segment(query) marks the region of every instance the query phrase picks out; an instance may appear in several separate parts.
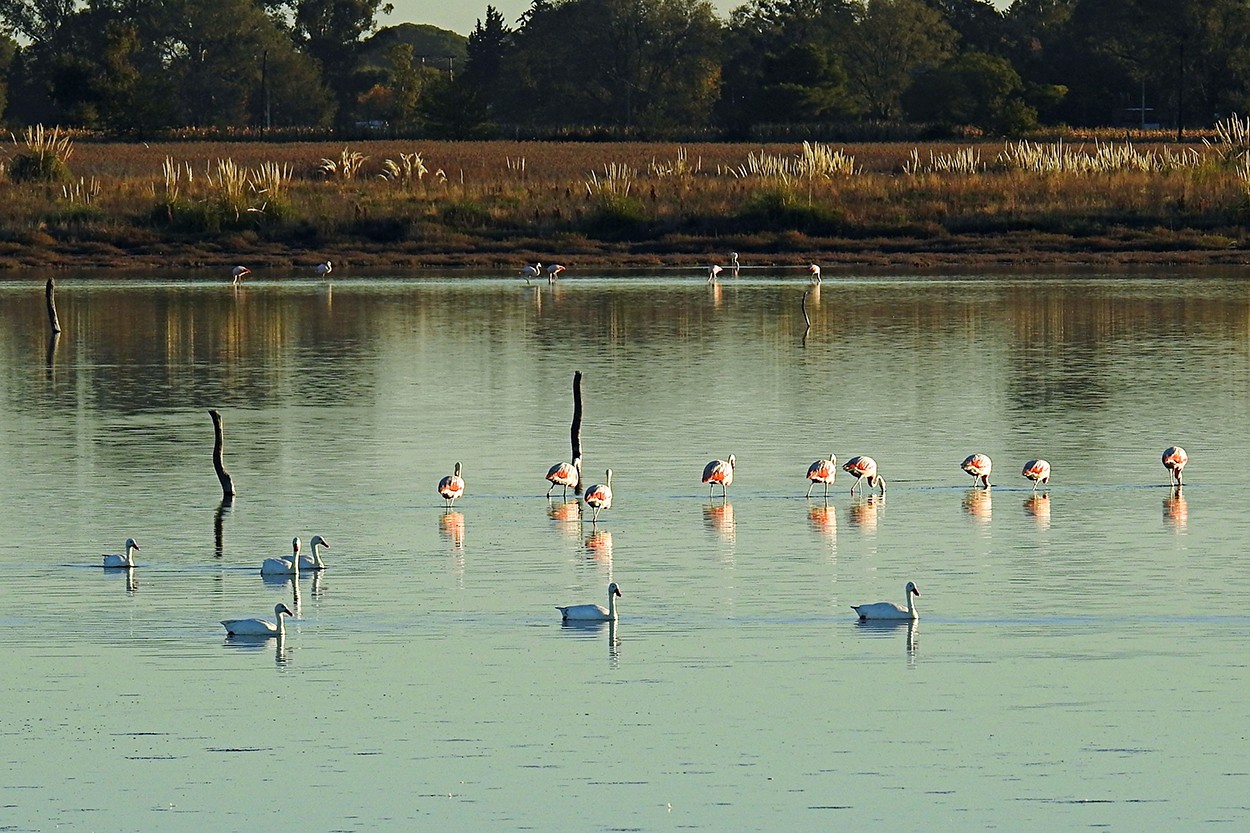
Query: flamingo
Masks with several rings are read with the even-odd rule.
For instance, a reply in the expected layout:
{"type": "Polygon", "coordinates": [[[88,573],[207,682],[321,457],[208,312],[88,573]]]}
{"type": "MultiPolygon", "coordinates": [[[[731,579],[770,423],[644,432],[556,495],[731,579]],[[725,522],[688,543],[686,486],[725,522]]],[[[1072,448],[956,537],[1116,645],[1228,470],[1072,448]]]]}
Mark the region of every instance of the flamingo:
{"type": "Polygon", "coordinates": [[[597,522],[597,515],[601,509],[611,509],[613,494],[611,486],[612,471],[609,467],[606,471],[606,480],[604,484],[596,484],[588,487],[584,496],[585,504],[593,508],[592,523],[597,522]]]}
{"type": "Polygon", "coordinates": [[[815,461],[809,466],[806,477],[810,482],[806,497],[810,498],[812,489],[818,483],[824,484],[824,497],[828,497],[828,488],[834,481],[836,473],[836,457],[832,452],[828,458],[815,461]]]}
{"type": "Polygon", "coordinates": [[[552,264],[546,268],[546,271],[549,282],[554,282],[559,278],[559,273],[565,270],[564,265],[552,264]]]}
{"type": "Polygon", "coordinates": [[[442,478],[438,485],[438,493],[447,501],[446,505],[449,509],[456,499],[463,495],[465,485],[461,475],[462,467],[459,461],[455,465],[453,474],[442,478]]]}
{"type": "Polygon", "coordinates": [[[711,264],[708,269],[708,283],[714,283],[721,271],[723,271],[722,266],[715,264],[711,264]]]}
{"type": "Polygon", "coordinates": [[[541,262],[537,262],[532,265],[526,265],[520,270],[520,274],[526,278],[527,283],[533,278],[538,277],[541,273],[542,266],[541,262]]]}
{"type": "Polygon", "coordinates": [[[246,267],[241,265],[237,265],[232,270],[233,284],[236,285],[240,283],[241,279],[251,274],[251,270],[246,267]]]}
{"type": "Polygon", "coordinates": [[[276,636],[280,638],[285,635],[285,630],[283,616],[294,616],[294,614],[285,604],[279,603],[274,608],[276,623],[257,618],[229,620],[224,620],[220,623],[225,627],[227,634],[233,636],[237,635],[271,637],[276,636]]]}
{"type": "Polygon", "coordinates": [[[606,609],[596,604],[586,604],[567,606],[556,606],[562,616],[562,620],[599,621],[614,621],[618,618],[616,610],[615,599],[622,595],[617,583],[613,582],[608,585],[608,605],[606,609]]]}
{"type": "Polygon", "coordinates": [[[852,606],[861,621],[872,620],[900,620],[917,619],[918,615],[914,605],[913,597],[921,595],[914,583],[910,581],[906,583],[905,592],[907,604],[905,608],[892,602],[879,602],[871,604],[852,606]]]}
{"type": "Polygon", "coordinates": [[[811,264],[808,268],[809,273],[812,275],[812,282],[818,285],[821,284],[821,269],[819,265],[815,264],[811,264]]]}
{"type": "Polygon", "coordinates": [[[1181,487],[1183,469],[1187,463],[1188,457],[1184,449],[1178,446],[1171,446],[1162,453],[1162,462],[1169,473],[1170,479],[1177,488],[1181,487]]]}
{"type": "Polygon", "coordinates": [[[133,538],[127,538],[124,545],[125,554],[107,554],[102,556],[102,567],[107,568],[128,568],[136,566],[133,560],[133,551],[141,549],[133,538]]]}
{"type": "Polygon", "coordinates": [[[709,498],[713,493],[714,485],[718,483],[722,486],[722,495],[727,497],[727,487],[732,484],[736,465],[736,457],[731,453],[726,460],[713,460],[705,466],[702,477],[702,482],[709,484],[709,498]]]}
{"type": "Polygon", "coordinates": [[[310,546],[312,549],[312,555],[299,555],[299,570],[323,570],[327,567],[322,560],[320,555],[319,548],[323,546],[328,549],[332,547],[321,535],[314,535],[310,541],[310,546]]]}
{"type": "Polygon", "coordinates": [[[555,485],[559,485],[563,487],[562,497],[567,497],[567,488],[577,488],[580,482],[581,461],[580,457],[574,459],[571,464],[562,462],[551,467],[545,478],[551,483],[546,496],[551,498],[551,492],[555,485]]]}
{"type": "Polygon", "coordinates": [[[856,488],[860,486],[862,480],[866,480],[869,490],[875,489],[879,485],[883,495],[885,491],[885,482],[877,473],[877,463],[873,458],[866,456],[855,456],[842,466],[842,470],[857,477],[857,481],[851,486],[851,494],[855,493],[856,488]]]}
{"type": "Polygon", "coordinates": [[[736,278],[739,274],[740,270],[739,254],[736,252],[730,252],[730,266],[732,275],[736,278]]]}
{"type": "Polygon", "coordinates": [[[300,559],[301,539],[297,536],[292,539],[292,554],[290,558],[268,558],[263,561],[260,570],[261,575],[297,575],[301,566],[300,559]]]}
{"type": "Polygon", "coordinates": [[[317,265],[313,268],[318,277],[323,277],[329,274],[332,270],[332,262],[328,260],[317,265]]]}
{"type": "Polygon", "coordinates": [[[961,465],[962,470],[974,477],[974,488],[979,482],[983,482],[985,489],[990,488],[989,476],[991,472],[992,462],[989,456],[982,453],[974,453],[966,458],[961,465]]]}
{"type": "Polygon", "coordinates": [[[1051,474],[1051,466],[1045,459],[1032,459],[1024,464],[1021,475],[1033,481],[1033,489],[1035,492],[1038,484],[1047,485],[1051,474]]]}

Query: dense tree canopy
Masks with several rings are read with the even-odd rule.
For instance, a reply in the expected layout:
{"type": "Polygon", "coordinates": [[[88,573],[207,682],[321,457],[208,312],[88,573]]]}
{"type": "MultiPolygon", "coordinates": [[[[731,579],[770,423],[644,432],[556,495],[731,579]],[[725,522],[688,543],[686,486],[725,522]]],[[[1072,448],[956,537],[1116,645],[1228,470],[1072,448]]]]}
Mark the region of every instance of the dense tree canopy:
{"type": "Polygon", "coordinates": [[[537,0],[512,24],[489,4],[468,38],[412,24],[377,30],[390,6],[377,0],[0,0],[0,107],[9,126],[43,122],[135,134],[180,127],[379,127],[408,134],[471,138],[507,136],[717,134],[735,138],[797,127],[852,130],[857,123],[909,123],[1010,135],[1043,124],[1102,125],[1161,124],[1179,131],[1250,110],[1250,4],[1242,0],[1017,0],[1004,12],[985,0],[746,0],[722,21],[707,0],[537,0]]]}

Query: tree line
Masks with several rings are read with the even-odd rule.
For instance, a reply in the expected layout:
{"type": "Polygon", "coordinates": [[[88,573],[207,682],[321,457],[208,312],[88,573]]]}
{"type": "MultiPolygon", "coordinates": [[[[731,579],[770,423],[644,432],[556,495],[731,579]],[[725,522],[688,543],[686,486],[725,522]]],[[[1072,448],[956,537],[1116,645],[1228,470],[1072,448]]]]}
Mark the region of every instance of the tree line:
{"type": "Polygon", "coordinates": [[[379,55],[372,36],[391,7],[373,0],[0,0],[0,104],[8,124],[54,123],[126,135],[145,135],[176,128],[312,128],[378,126],[406,135],[462,139],[504,137],[799,137],[841,131],[868,138],[908,124],[939,134],[1017,135],[1046,125],[1095,126],[1158,125],[1181,132],[1250,110],[1250,4],[1242,0],[1018,0],[1002,12],[985,0],[749,0],[722,20],[706,0],[537,0],[512,23],[489,5],[469,36],[450,47],[464,52],[432,63],[397,39],[379,55]]]}

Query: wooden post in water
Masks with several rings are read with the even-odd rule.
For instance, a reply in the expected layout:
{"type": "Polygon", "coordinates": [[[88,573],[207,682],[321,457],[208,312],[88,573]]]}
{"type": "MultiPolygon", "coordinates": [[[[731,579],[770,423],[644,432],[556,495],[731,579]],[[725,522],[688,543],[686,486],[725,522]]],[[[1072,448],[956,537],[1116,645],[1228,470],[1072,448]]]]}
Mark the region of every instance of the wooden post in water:
{"type": "Polygon", "coordinates": [[[215,437],[213,455],[213,464],[223,491],[223,504],[231,504],[235,494],[232,478],[223,466],[223,447],[224,443],[221,416],[216,410],[210,410],[209,414],[213,421],[215,437]]]}
{"type": "MultiPolygon", "coordinates": [[[[576,370],[573,381],[573,397],[574,407],[570,433],[572,461],[575,467],[580,466],[581,450],[580,428],[582,419],[581,372],[576,370]]],[[[579,472],[578,482],[574,489],[576,495],[580,496],[582,489],[581,477],[579,472]]]]}
{"type": "Polygon", "coordinates": [[[54,279],[50,278],[46,281],[45,292],[47,311],[52,334],[57,334],[61,332],[61,328],[56,310],[54,294],[55,292],[55,284],[54,279]]]}
{"type": "Polygon", "coordinates": [[[804,291],[801,301],[801,308],[805,322],[805,329],[801,339],[801,346],[806,347],[806,340],[811,328],[811,322],[807,310],[807,299],[811,289],[804,291]]]}

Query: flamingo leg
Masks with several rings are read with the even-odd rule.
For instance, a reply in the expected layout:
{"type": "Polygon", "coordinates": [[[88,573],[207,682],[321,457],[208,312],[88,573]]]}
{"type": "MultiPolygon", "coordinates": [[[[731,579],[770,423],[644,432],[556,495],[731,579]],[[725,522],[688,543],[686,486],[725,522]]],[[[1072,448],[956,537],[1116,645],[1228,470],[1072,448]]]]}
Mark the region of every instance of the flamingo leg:
{"type": "Polygon", "coordinates": [[[552,482],[545,497],[550,498],[551,496],[551,492],[556,484],[552,482]]]}
{"type": "Polygon", "coordinates": [[[815,481],[811,481],[809,485],[809,489],[807,491],[806,497],[810,499],[812,490],[815,484],[815,481]]]}

